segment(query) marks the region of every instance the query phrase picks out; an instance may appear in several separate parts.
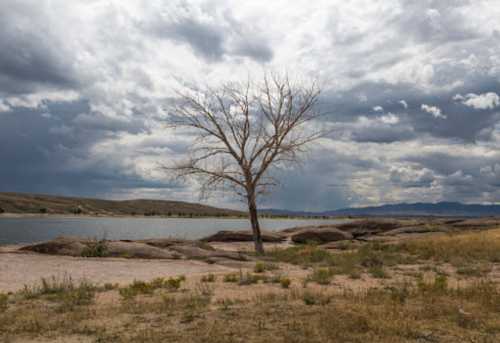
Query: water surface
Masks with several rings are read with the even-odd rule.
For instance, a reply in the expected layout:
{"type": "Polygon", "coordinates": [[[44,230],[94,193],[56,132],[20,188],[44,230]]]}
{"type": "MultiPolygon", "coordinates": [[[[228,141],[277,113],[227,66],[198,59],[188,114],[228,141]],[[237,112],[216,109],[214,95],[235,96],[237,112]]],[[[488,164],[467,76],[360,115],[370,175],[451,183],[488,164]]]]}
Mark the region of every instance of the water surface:
{"type": "MultiPolygon", "coordinates": [[[[52,239],[61,235],[67,235],[96,238],[119,239],[138,239],[170,237],[192,239],[198,239],[214,233],[220,230],[241,229],[250,229],[250,224],[247,219],[199,218],[83,218],[79,217],[67,218],[42,217],[40,218],[0,218],[0,244],[32,243],[52,239]]],[[[265,230],[277,230],[297,226],[344,222],[346,220],[332,219],[260,219],[261,227],[265,230]]]]}

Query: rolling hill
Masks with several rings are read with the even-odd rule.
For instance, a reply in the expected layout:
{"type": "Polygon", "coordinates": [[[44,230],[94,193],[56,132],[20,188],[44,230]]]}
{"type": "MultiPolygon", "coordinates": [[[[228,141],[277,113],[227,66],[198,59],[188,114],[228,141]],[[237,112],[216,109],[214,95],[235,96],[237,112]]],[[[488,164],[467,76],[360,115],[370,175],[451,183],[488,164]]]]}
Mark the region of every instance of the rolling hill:
{"type": "Polygon", "coordinates": [[[277,209],[265,209],[260,212],[276,215],[297,216],[471,216],[475,217],[482,216],[500,216],[500,205],[464,204],[456,202],[440,202],[436,203],[405,203],[381,205],[381,206],[346,208],[320,212],[315,212],[293,211],[277,209]]]}
{"type": "Polygon", "coordinates": [[[243,216],[247,214],[243,212],[213,207],[200,204],[176,201],[155,200],[141,199],[120,201],[86,198],[69,197],[21,193],[0,193],[0,212],[21,214],[26,213],[57,214],[92,215],[105,216],[123,216],[138,215],[153,216],[157,215],[164,216],[243,216]]]}

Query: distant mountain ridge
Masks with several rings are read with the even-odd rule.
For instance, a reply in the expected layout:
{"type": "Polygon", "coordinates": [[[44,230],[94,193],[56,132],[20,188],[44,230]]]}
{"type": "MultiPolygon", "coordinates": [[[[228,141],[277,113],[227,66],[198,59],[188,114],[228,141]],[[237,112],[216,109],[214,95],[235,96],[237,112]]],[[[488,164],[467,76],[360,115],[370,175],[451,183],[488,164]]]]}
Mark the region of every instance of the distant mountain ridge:
{"type": "Polygon", "coordinates": [[[154,216],[246,216],[245,212],[214,207],[200,204],[177,201],[140,199],[118,201],[120,200],[108,200],[88,198],[70,197],[38,194],[20,193],[4,193],[0,192],[0,212],[22,214],[26,213],[53,214],[91,215],[106,216],[131,216],[135,215],[154,216]]]}
{"type": "Polygon", "coordinates": [[[500,205],[465,204],[456,202],[421,203],[407,203],[389,204],[377,206],[345,208],[334,210],[318,212],[298,211],[292,211],[276,209],[265,209],[260,212],[276,215],[299,216],[475,216],[500,216],[500,205]]]}

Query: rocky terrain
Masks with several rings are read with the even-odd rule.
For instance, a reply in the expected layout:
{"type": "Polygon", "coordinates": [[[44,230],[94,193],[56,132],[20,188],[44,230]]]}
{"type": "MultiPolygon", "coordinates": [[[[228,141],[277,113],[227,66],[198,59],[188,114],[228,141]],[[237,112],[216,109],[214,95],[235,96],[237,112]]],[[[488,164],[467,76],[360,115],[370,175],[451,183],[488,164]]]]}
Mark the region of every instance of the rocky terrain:
{"type": "MultiPolygon", "coordinates": [[[[209,263],[214,263],[226,260],[245,261],[253,259],[247,252],[251,251],[252,234],[251,230],[241,230],[235,231],[225,230],[197,241],[191,240],[169,239],[127,240],[99,240],[74,237],[59,237],[50,241],[19,247],[19,252],[33,252],[45,254],[74,256],[79,257],[117,257],[151,259],[192,259],[203,260],[209,263]],[[234,251],[231,246],[234,242],[240,251],[234,251]],[[248,242],[246,246],[237,243],[248,242]]],[[[328,249],[335,249],[345,243],[356,244],[370,241],[393,242],[406,239],[443,233],[456,233],[464,231],[493,229],[500,226],[500,219],[493,218],[467,219],[425,218],[411,218],[407,219],[361,219],[337,225],[304,226],[291,228],[276,232],[261,232],[264,243],[273,243],[274,248],[313,243],[328,249]]]]}

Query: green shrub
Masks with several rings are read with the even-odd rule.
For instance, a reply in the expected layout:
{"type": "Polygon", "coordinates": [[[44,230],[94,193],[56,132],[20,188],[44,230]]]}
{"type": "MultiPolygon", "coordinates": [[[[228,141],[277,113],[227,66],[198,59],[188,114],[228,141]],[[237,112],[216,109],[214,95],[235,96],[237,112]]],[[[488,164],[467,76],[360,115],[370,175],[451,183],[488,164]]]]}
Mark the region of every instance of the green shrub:
{"type": "Polygon", "coordinates": [[[104,257],[109,256],[109,254],[106,241],[105,239],[100,239],[102,240],[97,240],[93,242],[89,242],[88,244],[83,250],[81,254],[82,257],[104,257]]]}
{"type": "Polygon", "coordinates": [[[265,268],[264,263],[259,261],[259,262],[256,263],[254,267],[254,272],[257,273],[263,273],[265,272],[265,268]]]}
{"type": "Polygon", "coordinates": [[[267,262],[265,262],[257,261],[254,267],[254,272],[257,273],[263,273],[267,271],[271,271],[279,269],[279,266],[273,263],[267,262]]]}

